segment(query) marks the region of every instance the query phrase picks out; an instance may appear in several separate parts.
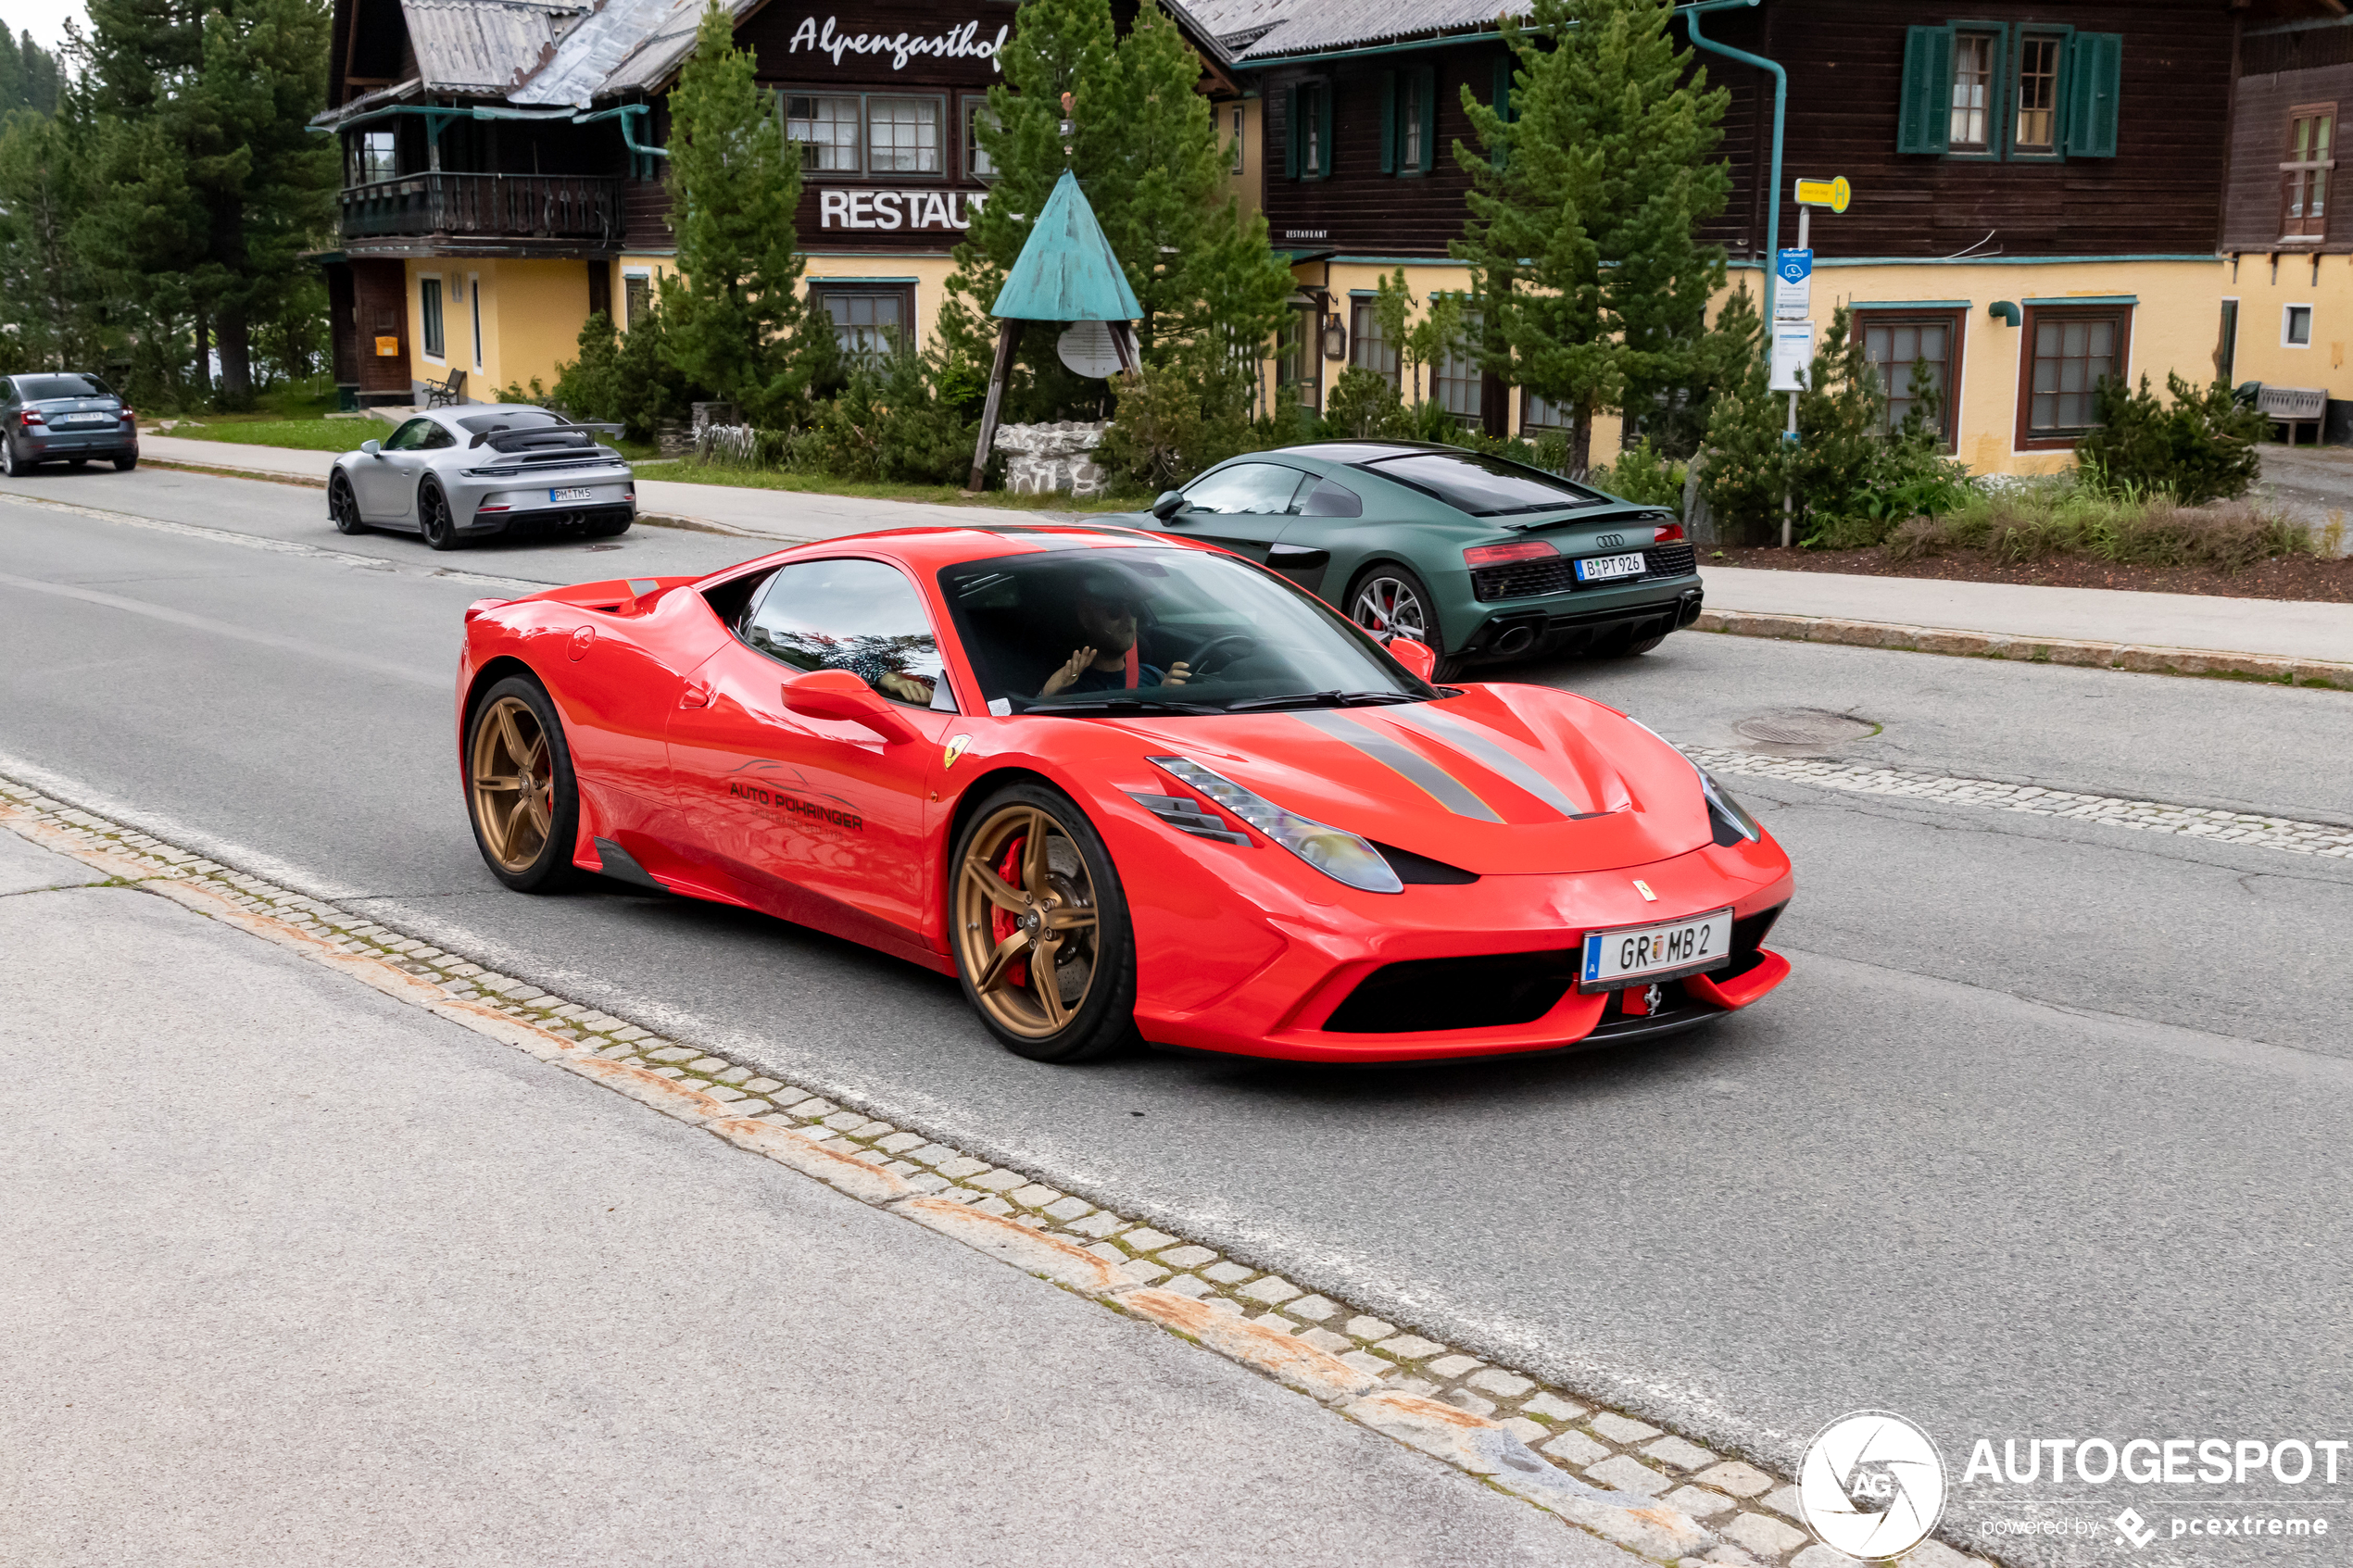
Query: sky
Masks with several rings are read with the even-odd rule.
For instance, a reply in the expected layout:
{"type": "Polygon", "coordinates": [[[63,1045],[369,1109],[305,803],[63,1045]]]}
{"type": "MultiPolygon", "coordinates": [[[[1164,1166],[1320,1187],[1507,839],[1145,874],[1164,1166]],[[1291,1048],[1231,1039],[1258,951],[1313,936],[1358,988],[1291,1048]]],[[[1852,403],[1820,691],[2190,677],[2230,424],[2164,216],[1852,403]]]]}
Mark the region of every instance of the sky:
{"type": "Polygon", "coordinates": [[[65,23],[69,17],[87,29],[86,15],[81,0],[6,0],[0,6],[0,19],[12,37],[28,30],[38,43],[54,53],[63,42],[65,23]]]}

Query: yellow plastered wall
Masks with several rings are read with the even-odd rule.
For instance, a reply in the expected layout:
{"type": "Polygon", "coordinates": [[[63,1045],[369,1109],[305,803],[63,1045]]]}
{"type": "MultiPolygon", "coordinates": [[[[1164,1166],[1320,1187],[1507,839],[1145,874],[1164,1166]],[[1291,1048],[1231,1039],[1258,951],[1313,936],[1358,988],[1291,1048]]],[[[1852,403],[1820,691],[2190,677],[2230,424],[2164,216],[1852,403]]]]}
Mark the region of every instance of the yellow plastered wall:
{"type": "Polygon", "coordinates": [[[408,262],[411,343],[416,345],[415,372],[420,380],[441,381],[451,369],[467,371],[466,401],[494,403],[510,381],[527,388],[534,378],[551,388],[559,363],[576,357],[578,332],[587,315],[588,280],[585,262],[576,259],[488,259],[435,257],[408,262]],[[424,353],[422,282],[435,277],[443,282],[444,354],[436,358],[424,353]],[[476,312],[480,322],[479,358],[475,343],[476,312]]]}
{"type": "MultiPolygon", "coordinates": [[[[2353,257],[2283,254],[2274,268],[2271,256],[2254,253],[2222,264],[2218,298],[2236,298],[2239,309],[2232,378],[2233,384],[2253,381],[2285,386],[2324,388],[2335,398],[2353,397],[2353,369],[2347,369],[2347,352],[2353,352],[2353,257]],[[2285,343],[2287,307],[2309,306],[2311,316],[2309,346],[2285,343]]],[[[2219,300],[2213,336],[2219,343],[2219,300]]],[[[2302,439],[2311,439],[2308,426],[2302,439]]]]}
{"type": "MultiPolygon", "coordinates": [[[[2030,474],[2060,471],[2073,465],[2071,450],[2020,450],[2015,432],[2026,346],[2023,330],[1994,319],[1990,308],[1995,302],[2052,304],[2124,296],[2134,300],[2124,373],[2136,382],[2144,372],[2162,390],[2169,371],[2178,371],[2202,386],[2210,380],[2227,264],[2220,260],[2082,260],[2020,263],[1874,263],[1844,267],[1822,256],[1818,239],[1812,308],[1818,334],[1826,329],[1837,305],[1955,304],[1964,307],[1956,456],[1974,473],[2030,474]]],[[[1758,272],[1749,268],[1733,272],[1733,284],[1759,293],[1758,272]]],[[[2236,379],[2247,379],[2244,358],[2236,379]]],[[[2243,317],[2241,345],[2249,341],[2243,317]]]]}

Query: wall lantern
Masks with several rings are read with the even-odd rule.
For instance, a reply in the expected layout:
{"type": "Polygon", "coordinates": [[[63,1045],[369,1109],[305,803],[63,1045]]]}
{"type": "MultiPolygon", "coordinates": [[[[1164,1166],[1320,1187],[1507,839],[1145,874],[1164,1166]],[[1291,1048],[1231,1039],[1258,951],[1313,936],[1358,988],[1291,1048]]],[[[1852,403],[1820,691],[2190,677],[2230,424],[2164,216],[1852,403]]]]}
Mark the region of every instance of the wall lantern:
{"type": "Polygon", "coordinates": [[[1327,315],[1321,336],[1321,350],[1325,359],[1336,361],[1346,358],[1348,351],[1348,331],[1337,314],[1327,315]]]}

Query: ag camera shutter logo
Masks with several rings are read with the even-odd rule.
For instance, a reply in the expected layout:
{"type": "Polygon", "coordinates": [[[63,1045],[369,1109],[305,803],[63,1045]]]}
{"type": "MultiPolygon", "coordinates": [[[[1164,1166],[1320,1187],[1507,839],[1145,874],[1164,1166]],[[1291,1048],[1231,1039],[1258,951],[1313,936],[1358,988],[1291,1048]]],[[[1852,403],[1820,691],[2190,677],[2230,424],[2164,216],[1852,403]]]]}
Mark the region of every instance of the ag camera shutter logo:
{"type": "Polygon", "coordinates": [[[1928,1537],[1940,1520],[1947,1491],[1944,1463],[1932,1440],[1912,1422],[1888,1411],[1860,1411],[1834,1420],[1816,1436],[1806,1452],[1798,1480],[1800,1508],[1806,1524],[1826,1546],[1854,1559],[1884,1560],[1901,1555],[1928,1537]]]}

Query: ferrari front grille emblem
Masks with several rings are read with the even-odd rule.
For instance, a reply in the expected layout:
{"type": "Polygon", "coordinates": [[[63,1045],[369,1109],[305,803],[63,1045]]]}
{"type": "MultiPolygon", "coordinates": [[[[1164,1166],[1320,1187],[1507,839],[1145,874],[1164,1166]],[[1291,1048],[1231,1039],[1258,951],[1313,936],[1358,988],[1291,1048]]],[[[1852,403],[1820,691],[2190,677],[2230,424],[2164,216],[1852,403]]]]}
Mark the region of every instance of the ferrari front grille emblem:
{"type": "Polygon", "coordinates": [[[958,734],[950,738],[944,748],[943,769],[950,769],[970,746],[972,738],[969,734],[958,734]]]}
{"type": "Polygon", "coordinates": [[[1639,879],[1634,879],[1632,884],[1645,901],[1656,901],[1657,897],[1645,881],[1639,879]]]}

